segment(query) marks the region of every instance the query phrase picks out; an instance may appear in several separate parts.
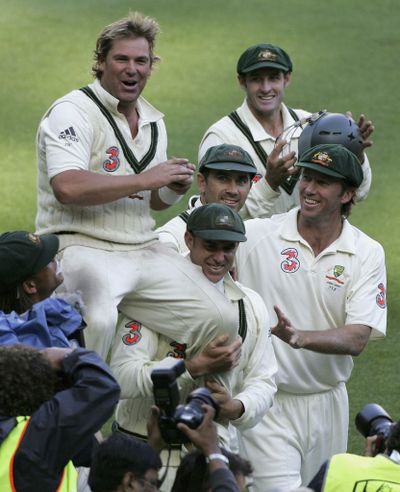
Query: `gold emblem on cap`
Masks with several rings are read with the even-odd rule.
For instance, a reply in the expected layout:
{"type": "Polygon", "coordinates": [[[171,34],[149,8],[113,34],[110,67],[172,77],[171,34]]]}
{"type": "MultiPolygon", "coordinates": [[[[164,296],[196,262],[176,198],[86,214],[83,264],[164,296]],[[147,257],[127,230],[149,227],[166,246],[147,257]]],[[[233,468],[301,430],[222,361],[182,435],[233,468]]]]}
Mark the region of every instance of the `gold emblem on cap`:
{"type": "Polygon", "coordinates": [[[234,149],[225,152],[224,155],[230,158],[239,159],[243,157],[243,154],[239,151],[234,149]]]}
{"type": "Polygon", "coordinates": [[[230,217],[227,215],[220,215],[216,217],[215,225],[218,227],[225,228],[233,227],[234,223],[234,222],[231,217],[230,217]]]}
{"type": "Polygon", "coordinates": [[[258,57],[259,59],[266,60],[275,61],[277,58],[277,54],[274,53],[268,50],[264,50],[259,52],[258,57]]]}
{"type": "Polygon", "coordinates": [[[31,233],[28,234],[28,239],[32,242],[36,244],[40,244],[40,237],[38,235],[31,233]]]}
{"type": "Polygon", "coordinates": [[[314,154],[312,158],[311,162],[317,163],[328,167],[332,161],[331,157],[325,152],[319,152],[315,154],[314,154]]]}

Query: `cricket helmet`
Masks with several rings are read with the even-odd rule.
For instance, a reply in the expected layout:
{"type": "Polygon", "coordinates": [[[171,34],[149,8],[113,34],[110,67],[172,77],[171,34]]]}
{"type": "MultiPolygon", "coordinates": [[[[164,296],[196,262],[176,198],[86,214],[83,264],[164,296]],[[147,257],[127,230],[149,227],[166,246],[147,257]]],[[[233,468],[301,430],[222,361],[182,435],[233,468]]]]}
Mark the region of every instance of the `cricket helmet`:
{"type": "Polygon", "coordinates": [[[320,144],[341,144],[356,155],[360,160],[362,159],[363,145],[363,139],[359,128],[355,121],[350,117],[344,114],[324,112],[317,119],[312,120],[306,125],[299,138],[298,149],[299,160],[302,154],[310,148],[320,144]]]}

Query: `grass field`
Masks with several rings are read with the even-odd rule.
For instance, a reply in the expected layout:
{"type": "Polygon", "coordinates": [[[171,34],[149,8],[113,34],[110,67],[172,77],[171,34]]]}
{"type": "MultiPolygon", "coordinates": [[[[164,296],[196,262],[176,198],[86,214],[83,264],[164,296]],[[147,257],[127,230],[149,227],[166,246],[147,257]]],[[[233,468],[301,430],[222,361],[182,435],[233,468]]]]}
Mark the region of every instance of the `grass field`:
{"type": "MultiPolygon", "coordinates": [[[[235,80],[235,67],[238,56],[247,47],[258,42],[271,42],[282,46],[290,53],[294,64],[292,84],[286,92],[289,106],[311,110],[325,108],[334,112],[352,111],[355,116],[364,111],[375,123],[374,146],[369,153],[374,175],[373,186],[367,201],[357,206],[352,215],[352,222],[382,243],[386,249],[389,284],[389,323],[387,340],[370,345],[356,361],[354,372],[349,384],[351,419],[366,402],[379,402],[396,418],[400,418],[400,382],[396,375],[400,345],[396,331],[400,315],[399,293],[400,289],[400,225],[398,187],[400,171],[396,149],[400,101],[397,95],[400,3],[396,0],[333,0],[326,2],[315,0],[201,0],[142,0],[138,1],[114,0],[0,0],[0,52],[3,67],[0,88],[0,162],[2,177],[0,219],[0,230],[33,229],[35,213],[35,132],[41,116],[53,100],[72,89],[86,84],[90,79],[90,69],[95,39],[103,26],[133,10],[140,10],[158,19],[163,31],[156,50],[163,60],[154,73],[144,96],[166,114],[170,155],[187,156],[195,163],[198,144],[205,129],[214,121],[240,104],[243,96],[235,80]]],[[[357,452],[363,443],[350,423],[350,449],[357,452]]],[[[159,224],[178,210],[156,215],[159,224]]]]}

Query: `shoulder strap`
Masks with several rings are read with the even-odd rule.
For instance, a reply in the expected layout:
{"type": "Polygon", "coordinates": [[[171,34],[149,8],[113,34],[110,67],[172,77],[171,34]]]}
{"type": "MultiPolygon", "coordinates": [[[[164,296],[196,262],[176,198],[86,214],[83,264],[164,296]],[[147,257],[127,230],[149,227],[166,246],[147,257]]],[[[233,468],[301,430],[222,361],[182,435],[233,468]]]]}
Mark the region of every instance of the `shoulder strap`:
{"type": "Polygon", "coordinates": [[[79,89],[96,104],[113,129],[116,137],[120,144],[125,157],[128,162],[135,173],[139,173],[145,169],[155,156],[158,139],[158,128],[156,122],[151,122],[151,141],[149,149],[142,159],[138,161],[126,142],[115,121],[111,114],[94,93],[90,87],[86,86],[79,89]]]}
{"type": "Polygon", "coordinates": [[[260,160],[264,167],[266,168],[266,164],[268,155],[259,143],[254,140],[248,127],[240,118],[236,111],[232,111],[228,116],[237,127],[243,134],[247,139],[253,148],[260,160]]]}
{"type": "MultiPolygon", "coordinates": [[[[228,116],[237,127],[244,135],[247,139],[253,148],[260,160],[262,164],[266,169],[267,163],[268,155],[259,143],[254,140],[248,127],[240,118],[236,111],[232,111],[228,116]]],[[[290,176],[279,186],[284,190],[290,195],[291,195],[295,186],[297,182],[298,178],[297,176],[290,176]]],[[[290,108],[288,108],[291,115],[297,122],[299,119],[296,113],[290,108]]]]}
{"type": "Polygon", "coordinates": [[[287,108],[291,116],[296,122],[299,121],[299,118],[295,111],[292,108],[288,107],[287,108]]]}
{"type": "Polygon", "coordinates": [[[186,223],[188,222],[188,218],[190,214],[189,213],[188,211],[185,211],[181,213],[180,212],[179,217],[186,223]]]}
{"type": "Polygon", "coordinates": [[[243,298],[238,301],[239,315],[239,334],[242,339],[243,343],[245,339],[247,334],[247,322],[244,304],[243,298]]]}

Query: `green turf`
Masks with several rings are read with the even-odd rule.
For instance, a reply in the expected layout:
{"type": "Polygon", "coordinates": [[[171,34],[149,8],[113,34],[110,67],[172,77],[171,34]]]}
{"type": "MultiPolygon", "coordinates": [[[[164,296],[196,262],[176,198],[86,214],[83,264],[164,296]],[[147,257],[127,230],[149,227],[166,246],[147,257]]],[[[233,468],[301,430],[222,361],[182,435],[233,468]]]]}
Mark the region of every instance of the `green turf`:
{"type": "MultiPolygon", "coordinates": [[[[186,156],[195,162],[200,138],[208,125],[240,104],[243,96],[235,80],[235,65],[239,54],[250,45],[259,42],[270,42],[281,45],[290,53],[294,64],[292,84],[287,91],[287,101],[291,106],[310,110],[351,111],[357,116],[363,110],[376,124],[375,143],[369,154],[374,174],[373,188],[366,202],[357,206],[351,221],[381,242],[386,250],[389,281],[389,325],[387,341],[372,343],[357,361],[349,386],[351,417],[367,402],[378,401],[396,418],[400,418],[400,383],[395,373],[400,345],[396,331],[399,320],[400,224],[397,189],[400,175],[396,146],[400,102],[397,96],[400,4],[397,0],[332,0],[328,3],[317,0],[143,0],[137,1],[113,0],[0,0],[0,54],[3,66],[0,88],[0,158],[2,174],[0,229],[33,228],[35,212],[35,134],[40,117],[54,99],[89,81],[92,52],[97,34],[107,24],[133,10],[140,10],[158,19],[163,31],[156,49],[163,59],[146,90],[146,97],[167,116],[170,155],[186,156]]],[[[350,425],[350,449],[357,452],[361,447],[361,440],[350,425]]],[[[180,207],[156,216],[160,224],[180,207]]]]}

